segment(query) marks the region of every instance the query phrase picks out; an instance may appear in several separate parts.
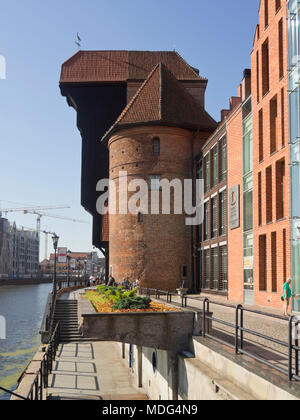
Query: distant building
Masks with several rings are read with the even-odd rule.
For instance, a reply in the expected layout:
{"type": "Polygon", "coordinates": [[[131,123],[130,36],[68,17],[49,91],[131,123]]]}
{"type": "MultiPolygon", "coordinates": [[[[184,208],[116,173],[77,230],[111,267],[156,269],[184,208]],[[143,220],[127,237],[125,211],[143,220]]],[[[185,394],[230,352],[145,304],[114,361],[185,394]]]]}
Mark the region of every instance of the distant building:
{"type": "Polygon", "coordinates": [[[39,239],[37,231],[27,231],[23,229],[17,229],[15,222],[11,227],[11,237],[13,249],[13,274],[15,277],[30,276],[34,276],[38,275],[39,271],[39,239]]]}
{"type": "Polygon", "coordinates": [[[10,232],[11,228],[8,220],[4,218],[0,218],[0,276],[4,276],[6,277],[12,275],[13,267],[13,254],[11,236],[10,232]]]}
{"type": "MultiPolygon", "coordinates": [[[[71,275],[76,276],[88,275],[87,276],[93,275],[96,276],[103,274],[105,265],[105,258],[99,258],[97,252],[70,252],[70,265],[69,269],[71,275]]],[[[54,254],[51,254],[49,260],[47,259],[43,260],[40,265],[41,274],[48,276],[52,276],[54,269],[54,254]]],[[[68,272],[68,263],[57,263],[57,276],[66,276],[68,272]]]]}

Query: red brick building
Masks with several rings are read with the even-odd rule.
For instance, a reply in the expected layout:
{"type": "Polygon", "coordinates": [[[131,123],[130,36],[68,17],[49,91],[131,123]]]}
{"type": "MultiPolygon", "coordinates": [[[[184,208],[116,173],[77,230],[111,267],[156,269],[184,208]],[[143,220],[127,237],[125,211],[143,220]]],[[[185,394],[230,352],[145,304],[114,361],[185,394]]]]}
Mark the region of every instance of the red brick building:
{"type": "MultiPolygon", "coordinates": [[[[175,52],[111,51],[79,52],[62,66],[61,91],[78,113],[78,124],[83,140],[82,184],[82,204],[94,217],[93,243],[106,254],[107,268],[119,282],[125,277],[139,278],[144,286],[173,290],[184,280],[191,291],[220,296],[233,301],[280,308],[283,282],[291,275],[291,226],[290,157],[289,74],[293,71],[288,61],[289,50],[287,40],[299,8],[295,11],[295,0],[262,0],[259,9],[259,21],[255,33],[250,69],[245,70],[237,96],[230,99],[229,110],[221,110],[221,122],[217,125],[205,111],[205,92],[207,81],[175,52]],[[97,214],[95,186],[99,179],[106,177],[116,181],[119,189],[121,171],[127,171],[130,179],[138,177],[148,182],[150,191],[152,181],[191,178],[204,180],[204,223],[196,228],[186,227],[183,215],[123,214],[101,216],[97,214]]],[[[300,279],[294,267],[296,286],[300,291],[300,279]]],[[[299,167],[294,162],[293,172],[299,167]]],[[[300,137],[296,135],[295,145],[300,137]]],[[[298,248],[294,245],[296,256],[298,248]]]]}

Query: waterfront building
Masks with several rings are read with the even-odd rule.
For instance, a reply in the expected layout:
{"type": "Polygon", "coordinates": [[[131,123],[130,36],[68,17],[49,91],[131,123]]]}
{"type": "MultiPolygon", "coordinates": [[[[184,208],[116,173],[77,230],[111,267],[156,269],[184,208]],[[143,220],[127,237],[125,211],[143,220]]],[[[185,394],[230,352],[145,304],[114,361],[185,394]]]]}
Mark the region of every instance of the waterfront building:
{"type": "MultiPolygon", "coordinates": [[[[97,252],[70,252],[70,264],[69,269],[67,262],[63,263],[57,262],[57,276],[67,276],[68,270],[71,276],[85,275],[89,276],[92,275],[96,276],[104,274],[105,260],[99,257],[97,252]]],[[[54,270],[54,254],[52,253],[49,258],[42,261],[40,265],[40,270],[42,275],[52,277],[54,270]]]]}
{"type": "Polygon", "coordinates": [[[0,218],[0,274],[6,277],[36,277],[39,272],[39,238],[36,231],[28,231],[23,229],[18,229],[15,223],[10,224],[8,220],[4,218],[0,218]]]}
{"type": "Polygon", "coordinates": [[[0,276],[7,277],[11,275],[13,270],[13,251],[10,230],[10,225],[7,219],[0,217],[0,276]]]}
{"type": "Polygon", "coordinates": [[[107,269],[119,282],[124,277],[139,277],[145,286],[173,290],[184,280],[189,290],[212,296],[217,294],[232,301],[281,308],[282,285],[292,274],[295,296],[293,309],[300,310],[300,241],[299,120],[299,3],[295,0],[261,0],[259,10],[259,22],[256,28],[251,56],[251,69],[246,69],[237,96],[230,99],[230,109],[222,110],[220,123],[205,130],[201,125],[192,158],[188,161],[187,142],[199,121],[192,127],[187,124],[196,115],[187,104],[192,102],[198,106],[198,116],[205,111],[205,91],[207,80],[188,64],[176,52],[80,51],[63,65],[60,84],[62,93],[78,112],[78,124],[83,138],[82,199],[84,207],[94,215],[94,244],[105,252],[107,269]],[[99,180],[108,176],[119,181],[118,175],[123,169],[154,184],[163,177],[191,177],[204,179],[204,224],[190,230],[182,228],[182,220],[174,215],[162,216],[153,223],[155,217],[139,214],[135,216],[112,215],[101,217],[95,213],[96,200],[95,185],[99,180]],[[166,114],[172,113],[172,125],[159,114],[157,98],[161,98],[166,114]],[[168,98],[168,88],[171,84],[174,98],[168,98]],[[160,73],[160,81],[156,82],[156,73],[160,73]],[[183,89],[186,95],[176,96],[183,89]],[[177,113],[175,104],[181,108],[177,113]],[[164,167],[159,163],[163,157],[164,167]]]}

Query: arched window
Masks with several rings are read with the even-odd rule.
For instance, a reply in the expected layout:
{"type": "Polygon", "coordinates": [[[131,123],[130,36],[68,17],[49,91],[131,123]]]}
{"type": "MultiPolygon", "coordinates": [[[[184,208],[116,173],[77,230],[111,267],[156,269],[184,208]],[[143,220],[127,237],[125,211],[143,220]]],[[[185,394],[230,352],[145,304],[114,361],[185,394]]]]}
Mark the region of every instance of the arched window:
{"type": "Polygon", "coordinates": [[[159,156],[160,154],[160,139],[158,138],[154,138],[153,141],[153,152],[155,156],[159,156]]]}

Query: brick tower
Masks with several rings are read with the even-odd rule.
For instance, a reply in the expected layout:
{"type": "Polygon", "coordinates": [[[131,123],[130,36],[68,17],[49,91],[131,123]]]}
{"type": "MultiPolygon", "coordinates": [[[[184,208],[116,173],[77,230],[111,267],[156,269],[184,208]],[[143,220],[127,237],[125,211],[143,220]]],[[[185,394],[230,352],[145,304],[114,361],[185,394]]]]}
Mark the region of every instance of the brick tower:
{"type": "MultiPolygon", "coordinates": [[[[109,147],[110,179],[115,181],[118,196],[120,189],[124,189],[132,179],[144,179],[149,187],[148,201],[150,213],[126,214],[109,214],[109,260],[110,270],[117,282],[121,282],[126,276],[132,280],[139,279],[143,287],[156,288],[167,290],[175,290],[185,280],[186,287],[192,287],[192,241],[194,229],[186,225],[186,214],[173,214],[173,193],[171,189],[171,214],[151,214],[151,191],[157,189],[157,194],[161,196],[161,192],[157,186],[159,180],[166,179],[170,181],[178,178],[183,184],[184,179],[192,179],[194,156],[199,153],[205,141],[216,127],[216,123],[174,76],[165,65],[159,63],[153,70],[129,103],[116,122],[101,140],[109,147]],[[120,173],[127,171],[127,185],[120,184],[120,173]]],[[[128,192],[128,200],[136,192],[128,192]]],[[[119,204],[117,197],[117,209],[119,204]]]]}

